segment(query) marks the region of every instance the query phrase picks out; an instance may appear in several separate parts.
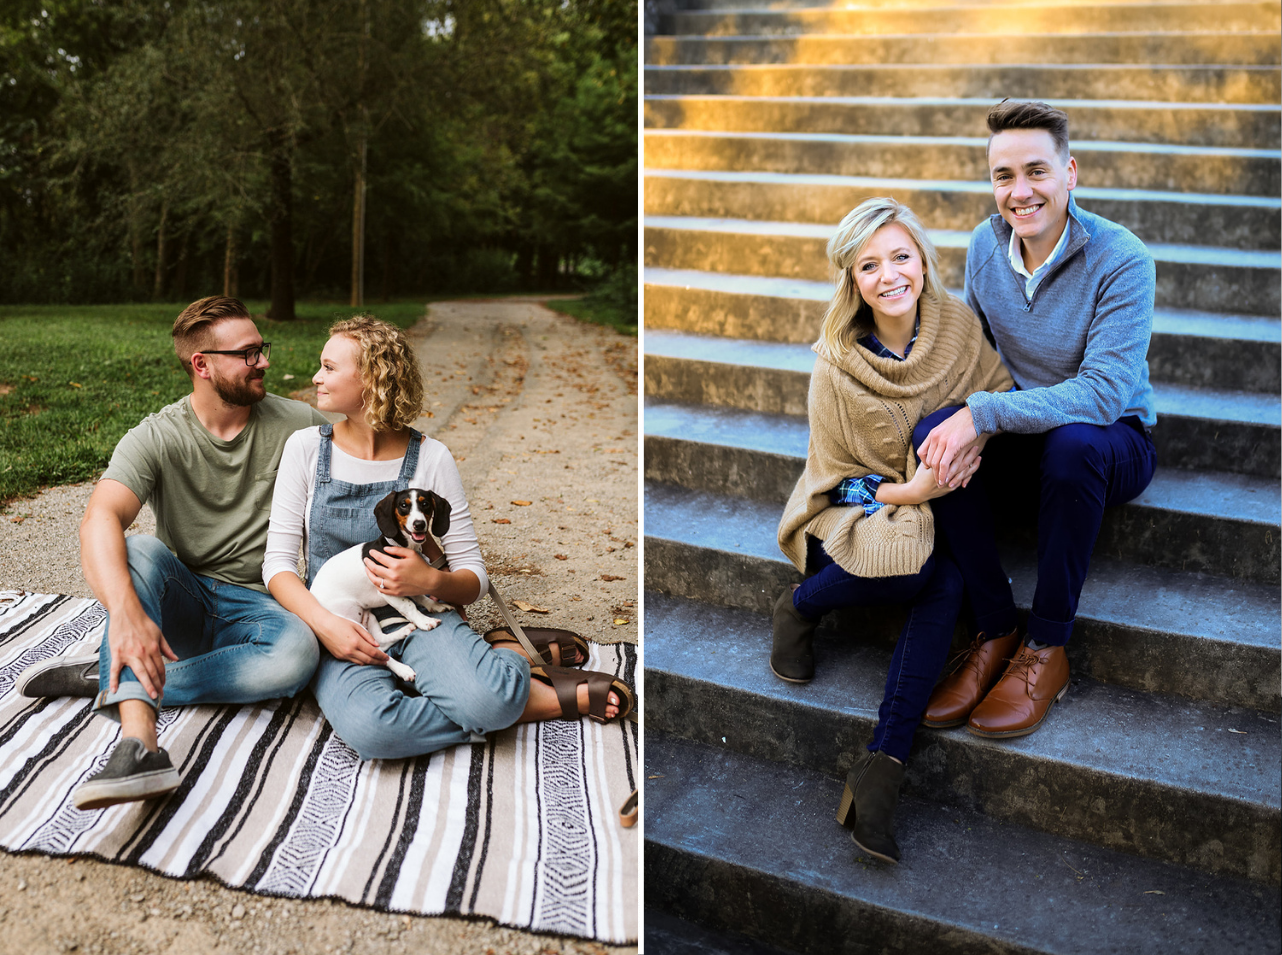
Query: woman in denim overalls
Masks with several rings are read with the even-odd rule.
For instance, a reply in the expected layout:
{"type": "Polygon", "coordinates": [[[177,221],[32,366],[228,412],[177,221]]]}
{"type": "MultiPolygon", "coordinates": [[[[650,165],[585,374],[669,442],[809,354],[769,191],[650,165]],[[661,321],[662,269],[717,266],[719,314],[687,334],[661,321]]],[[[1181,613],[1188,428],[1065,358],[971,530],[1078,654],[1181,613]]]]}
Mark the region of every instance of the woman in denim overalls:
{"type": "MultiPolygon", "coordinates": [[[[390,655],[410,666],[417,674],[414,685],[401,682],[383,665],[386,656],[360,624],[329,613],[307,589],[325,560],[351,546],[380,538],[372,509],[387,493],[413,486],[433,490],[451,503],[451,527],[441,539],[449,569],[439,571],[408,551],[381,554],[366,563],[369,580],[390,595],[426,595],[460,607],[486,593],[487,579],[457,468],[446,446],[408,427],[421,408],[423,388],[411,346],[400,329],[366,316],[336,323],[314,378],[320,410],[346,414],[345,421],[295,433],[287,442],[278,475],[263,575],[273,596],[310,626],[321,643],[320,662],[310,687],[337,734],[364,758],[397,758],[418,755],[482,738],[485,733],[521,722],[562,717],[564,709],[552,684],[567,679],[561,667],[536,667],[532,681],[530,662],[515,642],[486,643],[455,610],[435,615],[440,626],[428,632],[417,631],[390,648],[390,655]],[[306,543],[307,585],[295,573],[300,540],[306,543]]],[[[580,684],[566,705],[587,713],[588,687],[580,684]]],[[[605,717],[618,715],[618,695],[610,691],[605,717]]],[[[396,615],[390,608],[374,611],[379,617],[396,615]]]]}

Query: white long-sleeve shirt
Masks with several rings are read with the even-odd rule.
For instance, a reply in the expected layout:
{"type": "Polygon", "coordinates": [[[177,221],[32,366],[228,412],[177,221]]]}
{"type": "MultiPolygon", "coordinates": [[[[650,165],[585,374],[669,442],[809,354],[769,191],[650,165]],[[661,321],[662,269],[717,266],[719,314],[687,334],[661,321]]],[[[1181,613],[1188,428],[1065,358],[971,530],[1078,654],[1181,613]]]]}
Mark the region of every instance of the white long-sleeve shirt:
{"type": "MultiPolygon", "coordinates": [[[[300,545],[311,534],[310,521],[320,443],[319,427],[311,427],[293,433],[286,442],[277,476],[263,564],[264,584],[281,571],[296,573],[300,545]]],[[[440,541],[451,571],[471,570],[478,576],[481,596],[488,591],[488,578],[457,466],[447,446],[430,437],[425,437],[420,447],[418,463],[410,486],[433,491],[451,504],[450,528],[440,541]]],[[[395,481],[400,473],[403,459],[371,461],[350,456],[333,444],[331,459],[331,477],[353,484],[395,481]]]]}

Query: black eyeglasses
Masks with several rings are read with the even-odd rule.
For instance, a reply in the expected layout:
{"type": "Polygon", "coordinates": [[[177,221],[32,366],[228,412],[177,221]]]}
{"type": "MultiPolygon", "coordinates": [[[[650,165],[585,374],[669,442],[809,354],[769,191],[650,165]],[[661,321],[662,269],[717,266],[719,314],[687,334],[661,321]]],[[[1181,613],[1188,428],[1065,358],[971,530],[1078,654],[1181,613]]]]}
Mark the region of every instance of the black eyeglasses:
{"type": "Polygon", "coordinates": [[[205,350],[199,353],[207,355],[211,354],[237,356],[242,357],[247,366],[256,366],[260,357],[270,360],[271,342],[264,342],[259,346],[255,346],[242,350],[205,350]]]}

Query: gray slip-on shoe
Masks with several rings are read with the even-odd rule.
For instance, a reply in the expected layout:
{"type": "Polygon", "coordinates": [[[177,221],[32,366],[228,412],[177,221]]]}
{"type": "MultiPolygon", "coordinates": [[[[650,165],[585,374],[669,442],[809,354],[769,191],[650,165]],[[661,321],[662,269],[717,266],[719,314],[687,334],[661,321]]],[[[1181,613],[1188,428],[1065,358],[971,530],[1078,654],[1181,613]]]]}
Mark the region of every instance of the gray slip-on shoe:
{"type": "Polygon", "coordinates": [[[73,800],[77,809],[92,810],[126,802],[148,799],[169,793],[180,785],[180,777],[163,748],[154,753],[148,752],[141,740],[128,737],[120,740],[103,769],[87,780],[76,790],[73,800]]]}
{"type": "Polygon", "coordinates": [[[73,697],[92,698],[97,695],[99,688],[99,655],[95,654],[66,657],[56,656],[26,668],[18,677],[16,688],[19,694],[26,697],[73,697]]]}

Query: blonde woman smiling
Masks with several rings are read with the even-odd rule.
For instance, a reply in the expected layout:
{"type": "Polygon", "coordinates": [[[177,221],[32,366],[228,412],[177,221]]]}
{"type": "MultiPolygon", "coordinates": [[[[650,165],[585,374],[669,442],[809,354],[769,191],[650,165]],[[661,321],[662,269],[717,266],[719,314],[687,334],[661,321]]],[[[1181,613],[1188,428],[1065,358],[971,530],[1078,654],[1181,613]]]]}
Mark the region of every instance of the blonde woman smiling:
{"type": "Polygon", "coordinates": [[[814,677],[812,637],[822,616],[846,606],[909,603],[909,614],[894,651],[873,740],[849,774],[837,817],[865,852],[895,863],[900,855],[894,836],[893,815],[912,739],[949,649],[963,594],[962,578],[950,555],[936,548],[930,501],[965,485],[980,463],[977,451],[953,473],[951,484],[939,487],[931,471],[919,465],[913,449],[914,428],[950,416],[976,390],[1005,391],[1013,382],[967,306],[943,289],[935,250],[913,212],[891,198],[868,199],[843,219],[826,250],[836,273],[836,288],[822,326],[808,400],[810,435],[806,467],[788,502],[778,530],[779,546],[806,578],[802,585],[785,588],[775,603],[771,668],[781,679],[804,684],[814,677]]]}

